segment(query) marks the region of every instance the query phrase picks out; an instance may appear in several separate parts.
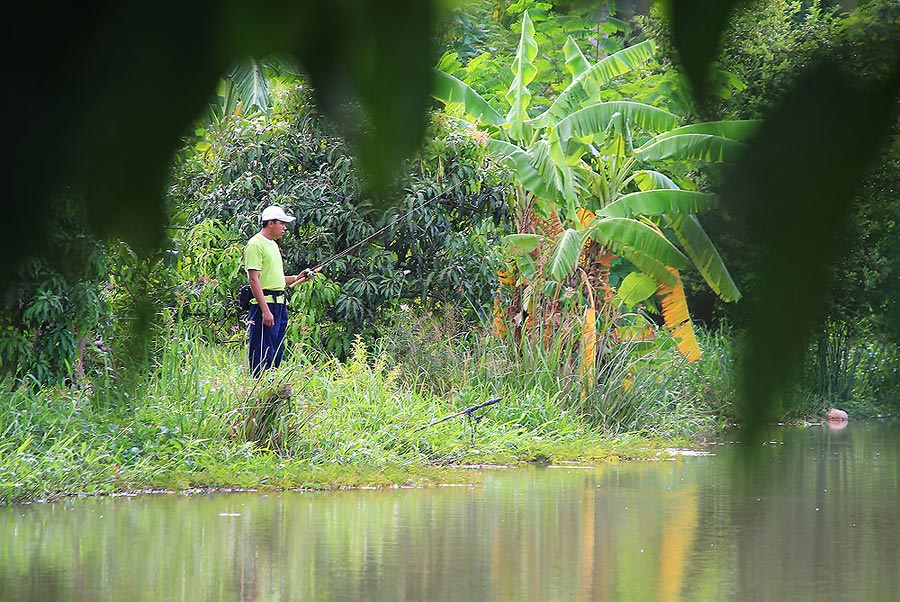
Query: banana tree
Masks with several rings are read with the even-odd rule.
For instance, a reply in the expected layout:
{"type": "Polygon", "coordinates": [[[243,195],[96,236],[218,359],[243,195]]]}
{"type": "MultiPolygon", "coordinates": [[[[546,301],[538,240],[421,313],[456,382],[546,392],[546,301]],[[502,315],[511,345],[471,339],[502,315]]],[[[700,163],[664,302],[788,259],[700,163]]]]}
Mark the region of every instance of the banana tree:
{"type": "Polygon", "coordinates": [[[519,46],[511,66],[513,81],[506,95],[508,111],[496,109],[466,83],[438,70],[434,96],[470,121],[472,126],[489,133],[489,150],[515,173],[519,233],[508,238],[511,259],[522,283],[530,287],[511,311],[519,325],[534,310],[543,290],[561,290],[551,285],[565,283],[594,289],[584,298],[611,301],[613,295],[607,283],[612,256],[624,258],[636,271],[621,299],[631,304],[647,301],[654,293],[662,296],[663,315],[676,332],[682,352],[691,360],[699,355],[684,301],[679,271],[694,265],[715,293],[728,302],[741,297],[721,258],[695,215],[714,207],[715,195],[679,189],[674,179],[648,166],[673,161],[709,162],[726,161],[741,150],[742,141],[754,132],[755,122],[716,122],[680,126],[677,115],[641,102],[603,101],[604,89],[612,79],[637,69],[653,56],[655,45],[650,39],[591,64],[570,37],[564,46],[567,67],[572,79],[569,84],[542,112],[530,117],[531,95],[527,87],[537,74],[534,29],[527,12],[523,14],[519,46]],[[653,283],[652,292],[641,298],[636,292],[648,291],[648,283],[653,283]],[[643,286],[631,286],[639,279],[643,286]]]}
{"type": "Polygon", "coordinates": [[[295,60],[285,55],[274,54],[259,60],[252,57],[248,57],[233,65],[220,81],[215,101],[209,105],[208,123],[220,122],[224,117],[248,111],[257,111],[268,112],[271,108],[271,79],[298,79],[301,72],[295,60]]]}
{"type": "MultiPolygon", "coordinates": [[[[633,132],[638,129],[647,130],[672,123],[668,115],[654,114],[634,105],[609,107],[613,103],[598,103],[579,110],[557,122],[555,134],[567,148],[567,157],[577,156],[587,167],[585,180],[593,195],[587,199],[595,211],[594,219],[583,225],[581,243],[593,241],[625,258],[643,275],[657,284],[655,294],[659,297],[665,322],[672,330],[680,351],[691,362],[700,356],[687,308],[679,271],[693,266],[698,270],[712,290],[725,301],[736,301],[741,295],[713,244],[703,230],[696,215],[715,207],[715,195],[679,189],[674,180],[658,170],[636,168],[649,163],[677,160],[715,162],[727,160],[740,151],[744,139],[751,135],[756,125],[752,122],[714,122],[671,128],[651,138],[635,150],[632,143],[633,132]],[[683,253],[663,234],[663,229],[670,231],[683,253]]],[[[550,276],[562,277],[567,263],[550,276]]],[[[634,303],[634,290],[622,299],[634,303]]]]}

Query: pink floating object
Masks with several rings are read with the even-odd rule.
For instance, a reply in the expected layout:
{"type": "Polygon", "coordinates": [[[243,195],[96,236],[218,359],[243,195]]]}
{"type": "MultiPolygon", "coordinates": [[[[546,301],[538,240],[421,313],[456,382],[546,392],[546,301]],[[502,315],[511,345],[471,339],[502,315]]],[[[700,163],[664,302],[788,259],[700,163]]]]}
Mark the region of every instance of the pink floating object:
{"type": "Polygon", "coordinates": [[[831,408],[827,413],[827,419],[830,421],[844,422],[848,421],[848,414],[844,411],[839,409],[831,408]]]}

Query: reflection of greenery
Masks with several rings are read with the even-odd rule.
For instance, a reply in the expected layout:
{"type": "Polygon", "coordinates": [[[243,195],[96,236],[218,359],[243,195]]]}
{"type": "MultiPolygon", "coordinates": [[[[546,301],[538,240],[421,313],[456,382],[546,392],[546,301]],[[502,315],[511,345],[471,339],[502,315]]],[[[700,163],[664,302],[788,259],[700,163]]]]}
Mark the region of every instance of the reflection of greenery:
{"type": "Polygon", "coordinates": [[[375,491],[168,496],[62,501],[55,504],[0,509],[0,581],[8,600],[114,597],[124,590],[133,599],[409,599],[422,600],[543,599],[696,600],[804,598],[843,599],[848,592],[861,599],[891,599],[900,555],[894,543],[895,467],[900,448],[897,427],[850,428],[835,434],[822,427],[772,432],[757,465],[738,473],[727,447],[713,447],[720,456],[664,462],[634,462],[589,469],[482,472],[475,487],[375,491]]]}

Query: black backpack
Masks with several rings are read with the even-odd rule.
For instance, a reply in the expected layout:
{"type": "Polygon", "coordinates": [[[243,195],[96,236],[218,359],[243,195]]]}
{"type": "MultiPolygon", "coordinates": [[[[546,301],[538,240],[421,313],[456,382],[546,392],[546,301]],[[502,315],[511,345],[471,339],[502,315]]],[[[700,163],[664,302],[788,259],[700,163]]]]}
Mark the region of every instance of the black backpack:
{"type": "Polygon", "coordinates": [[[250,302],[253,297],[251,288],[249,284],[245,284],[239,289],[237,297],[237,301],[239,308],[243,311],[249,311],[250,306],[250,302]]]}

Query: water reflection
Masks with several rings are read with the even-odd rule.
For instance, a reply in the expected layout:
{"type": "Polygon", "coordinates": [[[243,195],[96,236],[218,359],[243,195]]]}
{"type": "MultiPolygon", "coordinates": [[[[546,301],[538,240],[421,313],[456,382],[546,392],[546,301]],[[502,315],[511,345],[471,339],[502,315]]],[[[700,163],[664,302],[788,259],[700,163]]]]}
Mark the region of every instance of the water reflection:
{"type": "Polygon", "coordinates": [[[900,430],[897,425],[852,423],[844,431],[820,427],[778,430],[762,447],[754,465],[738,462],[729,446],[715,447],[717,455],[651,463],[626,462],[592,469],[538,469],[486,472],[479,486],[414,490],[184,496],[171,495],[65,501],[54,504],[0,508],[0,600],[94,600],[98,599],[175,600],[743,600],[747,599],[894,600],[898,585],[900,518],[900,430]]]}

